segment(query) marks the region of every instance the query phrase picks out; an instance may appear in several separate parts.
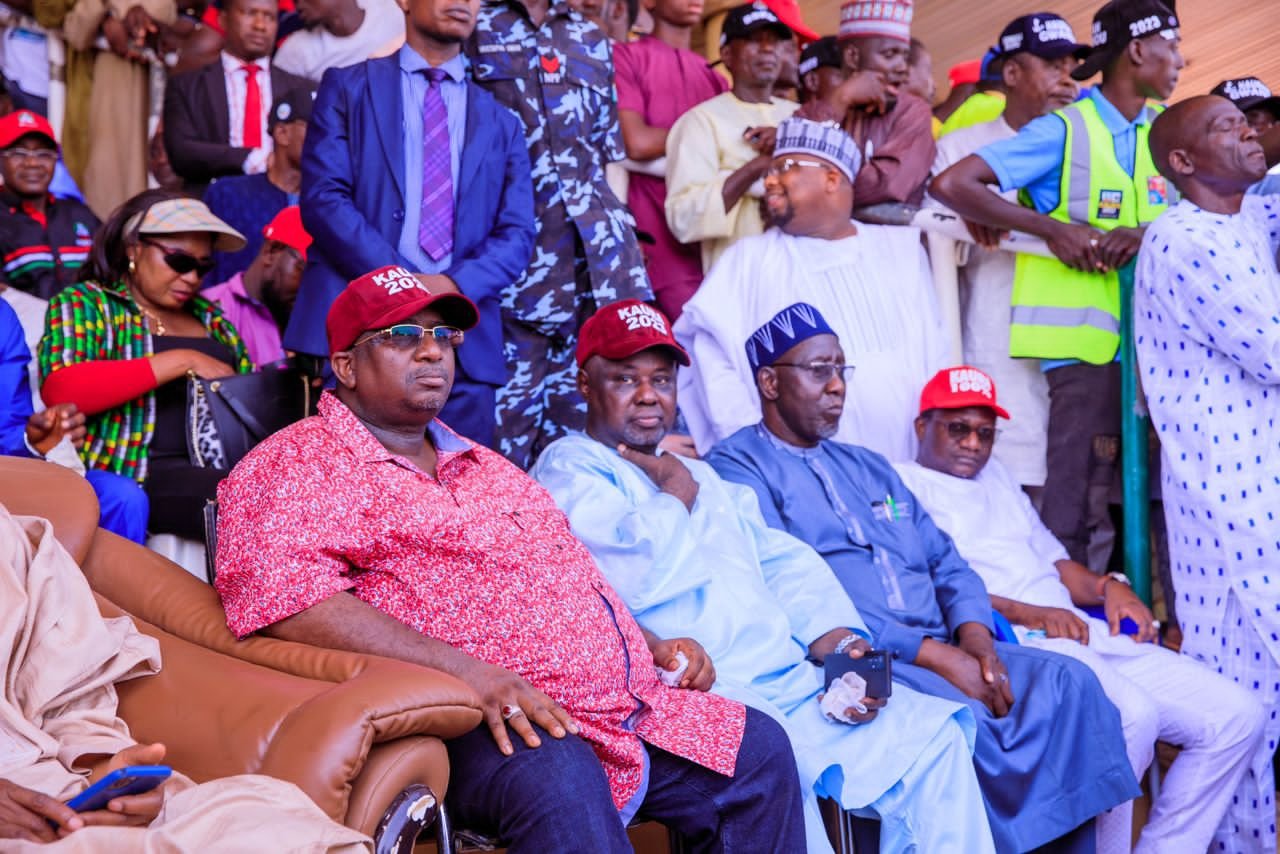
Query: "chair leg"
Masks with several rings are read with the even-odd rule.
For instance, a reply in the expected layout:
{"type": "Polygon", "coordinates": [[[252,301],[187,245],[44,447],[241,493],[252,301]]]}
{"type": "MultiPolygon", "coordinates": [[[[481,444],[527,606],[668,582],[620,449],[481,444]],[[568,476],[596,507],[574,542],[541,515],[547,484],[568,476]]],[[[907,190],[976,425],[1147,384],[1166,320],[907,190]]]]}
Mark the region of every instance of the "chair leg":
{"type": "Polygon", "coordinates": [[[375,831],[375,854],[411,854],[415,843],[421,832],[433,823],[438,823],[438,816],[443,812],[442,805],[428,787],[420,784],[412,784],[400,792],[387,808],[375,831]]]}
{"type": "Polygon", "coordinates": [[[440,803],[437,808],[435,829],[438,854],[456,854],[456,849],[452,826],[452,822],[447,809],[444,803],[440,803]]]}

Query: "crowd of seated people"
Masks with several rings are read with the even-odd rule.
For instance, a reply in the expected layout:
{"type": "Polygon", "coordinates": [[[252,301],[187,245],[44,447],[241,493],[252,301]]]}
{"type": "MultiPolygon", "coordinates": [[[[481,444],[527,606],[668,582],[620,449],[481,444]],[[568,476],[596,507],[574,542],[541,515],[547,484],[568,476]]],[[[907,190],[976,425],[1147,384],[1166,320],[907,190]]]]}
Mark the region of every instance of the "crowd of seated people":
{"type": "MultiPolygon", "coordinates": [[[[1258,77],[1231,76],[1209,93],[1170,103],[1185,59],[1174,0],[1111,0],[1096,10],[1089,45],[1052,11],[991,22],[992,48],[951,73],[952,91],[939,100],[928,47],[910,34],[914,0],[845,0],[835,34],[810,32],[792,0],[757,0],[708,14],[685,0],[229,0],[76,0],[54,10],[15,0],[0,66],[9,77],[0,123],[0,452],[77,470],[98,496],[101,527],[141,544],[172,536],[206,556],[229,631],[394,658],[455,675],[477,692],[485,723],[447,744],[454,820],[517,851],[627,851],[630,822],[657,820],[699,851],[830,852],[830,807],[876,825],[882,852],[1276,852],[1274,755],[1280,735],[1280,594],[1270,578],[1280,551],[1274,512],[1280,318],[1280,102],[1258,77]],[[1124,372],[1135,373],[1153,426],[1155,603],[1129,586],[1116,521],[1124,372]],[[925,206],[965,226],[956,254],[958,341],[935,283],[940,258],[899,215],[925,206]],[[15,34],[68,49],[65,69],[42,79],[15,34]],[[1171,746],[1146,810],[1133,809],[1161,741],[1171,746]],[[298,377],[304,404],[284,403],[265,381],[298,377]],[[233,457],[223,452],[228,417],[249,440],[233,457]]],[[[244,799],[246,828],[270,798],[323,851],[365,846],[273,780],[175,781],[101,811],[74,814],[61,801],[115,766],[161,762],[163,747],[133,744],[127,733],[62,733],[31,711],[22,663],[11,663],[0,708],[1,838],[93,851],[183,832],[208,851],[210,827],[188,821],[216,785],[244,799]],[[78,739],[100,738],[94,763],[79,762],[78,739]]],[[[89,638],[110,638],[90,677],[111,703],[111,682],[157,658],[127,622],[104,622],[46,524],[0,510],[0,645],[50,632],[40,597],[54,597],[89,638]]]]}

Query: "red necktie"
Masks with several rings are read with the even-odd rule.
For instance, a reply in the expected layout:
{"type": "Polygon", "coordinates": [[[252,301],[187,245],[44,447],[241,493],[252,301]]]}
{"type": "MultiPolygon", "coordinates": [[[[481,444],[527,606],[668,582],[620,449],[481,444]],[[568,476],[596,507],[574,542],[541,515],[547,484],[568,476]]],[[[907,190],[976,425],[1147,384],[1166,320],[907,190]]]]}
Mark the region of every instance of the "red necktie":
{"type": "Polygon", "coordinates": [[[261,111],[261,92],[257,79],[257,75],[260,69],[256,64],[249,63],[242,66],[242,70],[247,74],[246,83],[245,106],[242,145],[247,148],[258,148],[262,146],[261,111]]]}

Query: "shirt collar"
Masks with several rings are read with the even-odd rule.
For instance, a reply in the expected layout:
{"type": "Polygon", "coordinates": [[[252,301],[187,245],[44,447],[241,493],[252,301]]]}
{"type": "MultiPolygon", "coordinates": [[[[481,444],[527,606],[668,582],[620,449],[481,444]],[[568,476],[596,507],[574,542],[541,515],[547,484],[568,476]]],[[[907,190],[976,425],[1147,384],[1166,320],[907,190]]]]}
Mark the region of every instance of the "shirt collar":
{"type": "Polygon", "coordinates": [[[820,455],[822,444],[811,448],[792,445],[774,434],[767,428],[763,421],[758,422],[755,429],[762,438],[776,449],[784,451],[794,456],[804,458],[815,457],[820,455]]]}
{"type": "MultiPolygon", "coordinates": [[[[232,56],[224,50],[220,55],[224,72],[228,74],[238,72],[245,65],[244,61],[232,56]]],[[[262,57],[252,62],[262,71],[269,71],[270,65],[270,57],[262,57]]]]}
{"type": "MultiPolygon", "coordinates": [[[[318,413],[325,421],[331,434],[361,462],[392,461],[402,463],[406,461],[387,450],[372,434],[360,419],[331,392],[325,391],[318,404],[318,413]]],[[[470,441],[460,436],[437,419],[428,424],[427,433],[438,453],[437,472],[441,471],[446,464],[462,454],[475,454],[475,446],[470,441]]]]}
{"type": "MultiPolygon", "coordinates": [[[[423,71],[431,67],[429,63],[406,43],[398,51],[399,66],[402,71],[410,74],[423,71]]],[[[459,83],[464,81],[468,65],[463,53],[460,53],[439,66],[450,80],[459,83]]]]}
{"type": "Polygon", "coordinates": [[[1131,123],[1118,110],[1101,92],[1101,87],[1096,85],[1090,89],[1088,96],[1095,104],[1100,119],[1112,135],[1116,136],[1138,126],[1149,124],[1154,118],[1154,112],[1149,105],[1145,105],[1143,109],[1131,123]]]}

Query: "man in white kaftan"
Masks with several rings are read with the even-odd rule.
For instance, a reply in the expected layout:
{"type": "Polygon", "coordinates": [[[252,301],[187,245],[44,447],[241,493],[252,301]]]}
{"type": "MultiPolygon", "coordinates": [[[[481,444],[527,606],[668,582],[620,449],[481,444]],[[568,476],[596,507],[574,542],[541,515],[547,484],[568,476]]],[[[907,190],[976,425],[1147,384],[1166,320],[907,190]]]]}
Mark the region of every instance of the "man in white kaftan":
{"type": "Polygon", "coordinates": [[[128,617],[103,619],[81,570],[54,537],[52,526],[44,519],[12,516],[0,505],[0,657],[5,664],[0,710],[0,850],[9,854],[129,852],[176,854],[263,851],[351,854],[373,850],[368,838],[330,820],[296,785],[261,775],[238,775],[197,785],[177,772],[155,793],[115,799],[129,805],[120,812],[97,811],[58,821],[70,833],[57,842],[45,820],[60,816],[33,793],[64,802],[88,786],[91,774],[133,764],[154,764],[163,757],[163,747],[137,744],[117,715],[116,682],[149,676],[160,668],[157,641],[139,633],[128,617]],[[115,826],[123,813],[133,816],[132,826],[115,826]]]}
{"type": "Polygon", "coordinates": [[[817,797],[831,797],[846,809],[881,818],[881,851],[978,852],[995,850],[972,760],[974,721],[968,708],[894,684],[892,699],[869,721],[855,726],[826,719],[819,706],[824,672],[807,659],[844,653],[836,641],[867,636],[861,616],[817,552],[789,535],[767,527],[752,491],[721,479],[706,463],[671,454],[653,455],[675,416],[675,363],[688,360],[666,330],[666,319],[651,308],[627,301],[602,308],[582,329],[579,386],[588,404],[587,434],[574,434],[549,445],[530,473],[552,493],[603,572],[646,630],[662,637],[694,636],[714,662],[716,678],[712,690],[770,714],[786,728],[794,747],[805,792],[809,851],[830,851],[817,810],[817,797]],[[633,319],[642,311],[651,323],[630,334],[618,316],[633,319]]]}
{"type": "MultiPolygon", "coordinates": [[[[1147,854],[1171,851],[1206,851],[1261,739],[1261,706],[1247,691],[1198,663],[1148,641],[1156,635],[1152,617],[1121,575],[1100,577],[1070,560],[1064,547],[1049,531],[1011,473],[994,456],[996,416],[1007,417],[996,401],[996,384],[974,367],[944,369],[924,390],[917,427],[921,445],[916,462],[895,465],[900,476],[937,524],[951,536],[960,554],[983,579],[995,608],[1010,620],[1019,643],[1076,658],[1092,670],[1120,714],[1128,756],[1135,775],[1141,777],[1151,763],[1157,737],[1182,748],[1163,781],[1134,851],[1147,854]],[[1137,636],[1118,634],[1125,617],[1138,625],[1137,636]],[[1078,605],[1102,608],[1108,622],[1087,614],[1078,605]]],[[[1132,836],[1132,801],[1097,817],[1098,851],[1104,854],[1129,852],[1132,836]]]]}
{"type": "Polygon", "coordinates": [[[793,117],[780,124],[773,168],[766,180],[766,201],[778,226],[759,236],[738,241],[711,270],[675,325],[675,336],[692,356],[692,367],[679,375],[681,410],[700,453],[745,426],[759,422],[761,411],[743,341],[782,309],[799,302],[817,307],[839,336],[853,371],[836,441],[864,446],[898,462],[914,458],[915,442],[911,427],[917,390],[946,363],[950,346],[941,324],[928,264],[917,229],[853,224],[846,216],[852,205],[852,180],[862,160],[849,137],[822,125],[793,117]]]}
{"type": "Polygon", "coordinates": [[[1161,439],[1163,495],[1183,652],[1251,690],[1264,707],[1265,736],[1212,844],[1214,851],[1276,851],[1273,757],[1280,734],[1280,445],[1280,283],[1275,254],[1280,242],[1280,196],[1243,195],[1266,171],[1266,156],[1244,116],[1226,99],[1206,95],[1178,103],[1154,121],[1150,138],[1154,163],[1185,197],[1148,227],[1137,264],[1134,306],[1135,336],[1141,381],[1153,423],[1161,439]]]}

